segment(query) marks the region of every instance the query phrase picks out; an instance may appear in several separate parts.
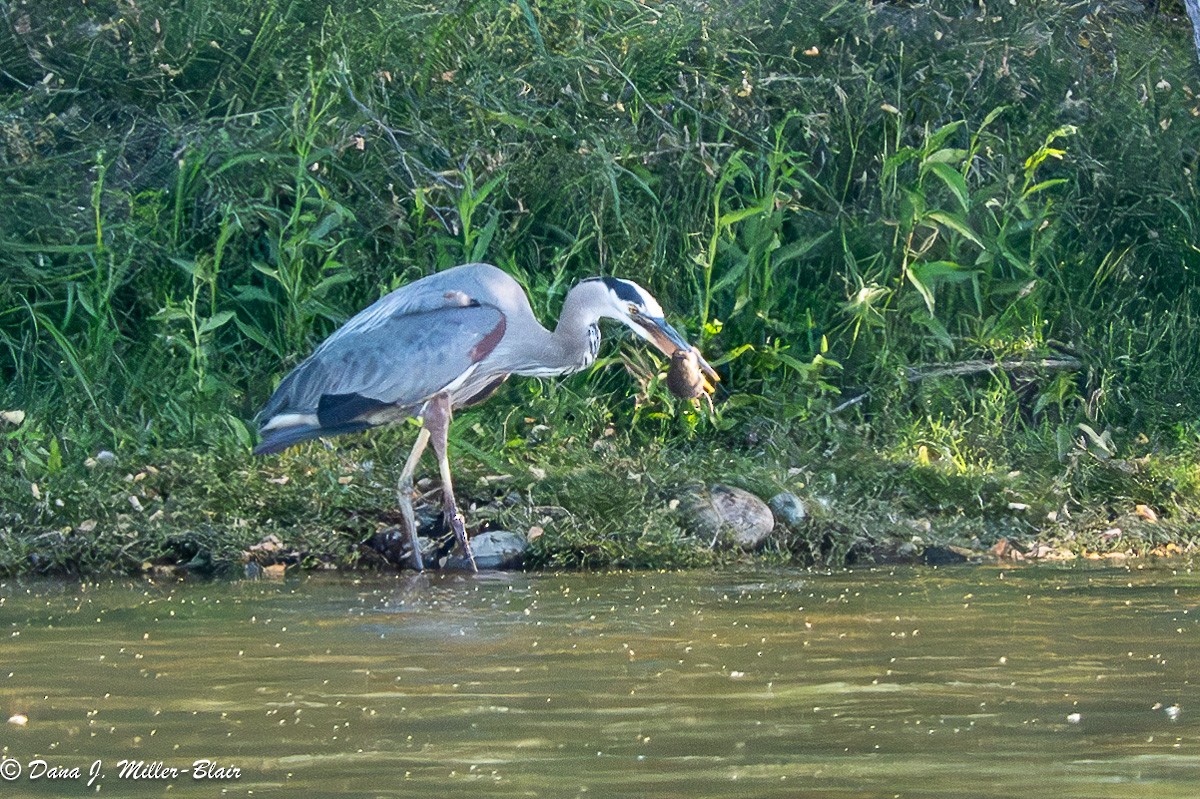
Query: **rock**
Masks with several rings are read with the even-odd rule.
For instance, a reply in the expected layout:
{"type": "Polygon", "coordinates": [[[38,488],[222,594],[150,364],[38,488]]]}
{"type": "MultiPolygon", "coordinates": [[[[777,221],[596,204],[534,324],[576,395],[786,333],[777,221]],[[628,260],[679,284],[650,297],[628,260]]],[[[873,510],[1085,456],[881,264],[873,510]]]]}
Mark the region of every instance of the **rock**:
{"type": "Polygon", "coordinates": [[[782,492],[769,499],[768,505],[774,516],[776,523],[781,525],[795,532],[799,531],[808,517],[807,507],[801,499],[792,492],[782,492]]]}
{"type": "MultiPolygon", "coordinates": [[[[513,532],[496,530],[485,532],[471,538],[471,545],[477,568],[483,570],[519,569],[523,565],[524,555],[528,545],[525,537],[513,532]]],[[[470,565],[466,558],[457,552],[446,559],[444,568],[454,570],[470,570],[470,565]]]]}
{"type": "Polygon", "coordinates": [[[996,558],[1017,561],[1022,561],[1025,559],[1024,552],[1006,538],[1001,538],[995,545],[987,551],[996,558]]]}
{"type": "Polygon", "coordinates": [[[710,546],[715,547],[722,542],[749,552],[761,545],[774,528],[775,520],[768,505],[753,494],[738,488],[715,484],[706,492],[695,492],[682,500],[680,506],[685,525],[699,538],[711,541],[710,546]]]}
{"type": "Polygon", "coordinates": [[[894,539],[876,540],[860,537],[852,541],[845,558],[847,564],[858,563],[867,563],[879,565],[912,563],[917,561],[918,545],[911,541],[899,541],[894,539]]]}
{"type": "Polygon", "coordinates": [[[965,555],[948,546],[931,545],[926,547],[922,554],[922,560],[927,565],[947,565],[965,563],[968,559],[965,555]]]}
{"type": "Polygon", "coordinates": [[[283,580],[286,574],[286,564],[280,563],[264,566],[252,561],[245,564],[244,574],[247,580],[283,580]]]}
{"type": "Polygon", "coordinates": [[[418,536],[433,539],[440,538],[449,533],[450,529],[446,522],[440,504],[423,504],[415,507],[414,515],[417,526],[418,536]]]}
{"type": "MultiPolygon", "coordinates": [[[[395,565],[405,567],[413,567],[409,535],[399,526],[392,526],[375,533],[367,543],[369,548],[380,555],[388,562],[395,565]]],[[[434,540],[428,537],[418,535],[417,541],[421,549],[422,556],[427,568],[436,556],[436,548],[434,540]]]]}

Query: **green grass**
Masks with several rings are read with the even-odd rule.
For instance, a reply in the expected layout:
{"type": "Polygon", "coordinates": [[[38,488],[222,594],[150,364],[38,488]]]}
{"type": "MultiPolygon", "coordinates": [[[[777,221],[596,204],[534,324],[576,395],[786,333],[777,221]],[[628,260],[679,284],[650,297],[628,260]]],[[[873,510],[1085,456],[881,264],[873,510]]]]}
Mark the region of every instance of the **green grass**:
{"type": "Polygon", "coordinates": [[[84,3],[0,4],[0,409],[25,411],[21,426],[0,424],[0,572],[137,570],[147,561],[236,564],[245,548],[273,531],[309,559],[362,563],[361,541],[390,519],[394,473],[411,433],[392,431],[260,461],[250,459],[254,415],[281,376],[337,325],[385,291],[434,270],[477,258],[500,264],[528,288],[536,313],[551,320],[573,281],[602,272],[642,281],[723,371],[725,392],[712,423],[666,395],[658,358],[609,340],[598,368],[558,383],[517,382],[455,424],[461,489],[487,524],[545,528],[532,557],[540,566],[678,566],[727,560],[687,537],[669,504],[687,482],[725,481],[760,493],[795,489],[814,505],[811,530],[777,537],[771,558],[832,561],[902,538],[985,546],[1002,537],[1059,539],[1078,549],[1190,542],[1200,510],[1196,455],[1200,439],[1200,196],[1200,97],[1186,19],[1124,7],[1078,3],[825,3],[644,3],[627,0],[428,6],[400,0],[325,5],[284,0],[84,3]],[[1066,355],[1080,359],[1080,370],[905,380],[905,368],[934,363],[1066,355]],[[102,449],[117,453],[117,467],[84,465],[102,449]],[[1140,503],[1158,511],[1155,525],[1133,511],[1140,503]],[[868,400],[831,412],[864,389],[868,400]],[[506,502],[496,486],[521,485],[506,502]]]}

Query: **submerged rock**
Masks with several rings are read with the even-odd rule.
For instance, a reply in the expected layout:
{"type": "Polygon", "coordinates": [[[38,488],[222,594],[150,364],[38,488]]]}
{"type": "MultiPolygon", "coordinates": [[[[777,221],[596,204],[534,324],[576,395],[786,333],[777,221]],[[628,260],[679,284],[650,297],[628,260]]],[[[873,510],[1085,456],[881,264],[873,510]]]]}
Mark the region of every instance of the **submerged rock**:
{"type": "Polygon", "coordinates": [[[723,544],[749,551],[760,547],[774,529],[775,519],[766,503],[748,491],[715,483],[708,491],[696,491],[682,499],[680,506],[685,526],[697,537],[709,541],[711,548],[723,544]]]}
{"type": "MultiPolygon", "coordinates": [[[[496,530],[485,532],[471,538],[471,545],[477,568],[481,570],[494,570],[519,569],[523,564],[525,552],[528,546],[525,537],[513,532],[496,530]]],[[[457,552],[446,559],[443,568],[454,570],[470,570],[470,564],[464,556],[457,552]]]]}

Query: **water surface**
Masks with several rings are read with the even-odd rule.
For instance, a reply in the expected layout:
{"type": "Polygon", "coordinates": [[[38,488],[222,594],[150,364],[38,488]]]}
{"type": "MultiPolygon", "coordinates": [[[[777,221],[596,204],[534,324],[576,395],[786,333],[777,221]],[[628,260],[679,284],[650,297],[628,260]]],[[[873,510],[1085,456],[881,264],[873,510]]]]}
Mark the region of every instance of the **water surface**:
{"type": "Polygon", "coordinates": [[[76,585],[10,582],[0,587],[0,714],[29,718],[0,728],[0,778],[22,772],[0,788],[4,795],[274,796],[537,797],[1156,797],[1200,796],[1200,703],[1193,677],[1200,665],[1197,614],[1200,578],[1185,568],[1148,567],[1142,569],[1030,568],[905,569],[839,572],[771,571],[349,578],[314,576],[280,582],[76,585]],[[186,770],[202,759],[241,773],[236,779],[196,779],[186,770]],[[30,779],[30,762],[39,759],[68,777],[30,779]],[[144,778],[120,777],[122,760],[144,765],[144,778]],[[87,785],[94,762],[102,777],[87,785]]]}

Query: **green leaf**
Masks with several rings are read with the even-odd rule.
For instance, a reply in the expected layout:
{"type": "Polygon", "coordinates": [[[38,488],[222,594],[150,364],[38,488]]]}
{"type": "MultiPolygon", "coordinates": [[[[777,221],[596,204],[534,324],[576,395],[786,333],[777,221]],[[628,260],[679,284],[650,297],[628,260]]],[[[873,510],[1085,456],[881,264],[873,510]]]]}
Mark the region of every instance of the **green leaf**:
{"type": "Polygon", "coordinates": [[[1003,113],[1007,110],[1008,106],[998,106],[988,113],[979,127],[979,131],[981,131],[987,127],[1003,113]]]}
{"type": "Polygon", "coordinates": [[[340,270],[327,275],[314,286],[311,293],[315,297],[322,297],[332,288],[338,285],[344,284],[354,279],[354,274],[348,270],[340,270]]]}
{"type": "Polygon", "coordinates": [[[171,305],[161,309],[150,318],[155,321],[167,321],[190,320],[191,318],[189,314],[179,306],[171,305]]]}
{"type": "Polygon", "coordinates": [[[947,138],[954,133],[965,124],[965,120],[957,120],[946,125],[936,131],[928,137],[924,150],[928,153],[940,148],[947,138]]]}
{"type": "Polygon", "coordinates": [[[528,119],[508,112],[483,110],[483,115],[499,125],[506,125],[522,131],[533,133],[542,136],[553,136],[559,134],[557,130],[538,123],[532,122],[528,119]]]}
{"type": "Polygon", "coordinates": [[[282,283],[278,270],[267,265],[259,261],[253,261],[252,266],[255,270],[278,282],[282,283]]]}
{"type": "Polygon", "coordinates": [[[506,177],[505,173],[500,173],[487,182],[477,190],[471,199],[473,205],[477,206],[483,203],[492,192],[506,177]]]}
{"type": "Polygon", "coordinates": [[[728,242],[723,245],[721,261],[727,265],[724,274],[713,284],[711,291],[714,295],[735,282],[744,274],[750,262],[748,254],[735,242],[728,242]]]}
{"type": "Polygon", "coordinates": [[[948,164],[961,164],[968,154],[966,150],[958,148],[944,148],[930,154],[924,158],[923,164],[941,163],[948,164]]]}
{"type": "Polygon", "coordinates": [[[916,310],[911,317],[912,321],[918,325],[927,329],[942,346],[951,351],[955,349],[953,341],[947,330],[941,322],[933,316],[916,310]]]}
{"type": "MultiPolygon", "coordinates": [[[[631,178],[640,189],[656,204],[660,203],[659,199],[657,195],[643,176],[619,164],[613,162],[611,165],[614,170],[631,178]]],[[[649,177],[649,172],[646,176],[649,177]]]]}
{"type": "Polygon", "coordinates": [[[926,161],[922,166],[923,173],[933,173],[947,186],[958,201],[964,213],[969,212],[969,190],[963,177],[959,172],[944,162],[934,162],[926,161]]]}
{"type": "Polygon", "coordinates": [[[977,280],[978,271],[967,269],[956,263],[948,261],[933,261],[908,264],[907,275],[910,281],[922,296],[930,315],[934,314],[935,298],[934,294],[940,285],[948,283],[957,283],[977,280]]]}
{"type": "Polygon", "coordinates": [[[239,318],[235,318],[235,323],[241,333],[267,350],[278,357],[284,356],[275,343],[270,340],[263,331],[244,322],[239,318]]]}
{"type": "Polygon", "coordinates": [[[949,261],[933,261],[931,262],[917,262],[909,266],[910,271],[918,269],[926,279],[935,281],[939,283],[955,283],[969,281],[978,275],[977,271],[966,268],[957,263],[949,261]]]}
{"type": "Polygon", "coordinates": [[[1060,425],[1056,430],[1055,435],[1057,456],[1060,463],[1065,462],[1074,447],[1073,429],[1068,425],[1060,425]]]}
{"type": "Polygon", "coordinates": [[[199,331],[202,334],[210,332],[220,328],[231,320],[234,316],[233,311],[223,311],[205,319],[200,326],[199,331]]]}
{"type": "Polygon", "coordinates": [[[500,215],[498,211],[493,210],[488,221],[480,231],[473,245],[469,260],[472,263],[478,263],[485,260],[487,252],[498,226],[500,215]]]}
{"type": "Polygon", "coordinates": [[[194,260],[189,260],[175,257],[171,257],[170,261],[190,275],[194,276],[196,272],[196,264],[194,260]]]}
{"type": "Polygon", "coordinates": [[[794,241],[780,247],[773,252],[771,258],[774,265],[778,266],[803,257],[832,234],[832,229],[813,238],[794,241]]]}
{"type": "Polygon", "coordinates": [[[226,414],[225,419],[226,425],[230,430],[238,442],[244,449],[248,449],[252,448],[254,442],[253,437],[243,420],[231,415],[226,414]]]}
{"type": "Polygon", "coordinates": [[[226,160],[212,172],[212,177],[216,177],[224,172],[244,163],[255,163],[264,164],[270,162],[280,162],[290,160],[291,155],[284,153],[271,153],[263,151],[245,153],[232,157],[226,160]]]}
{"type": "Polygon", "coordinates": [[[931,211],[926,214],[926,219],[935,221],[966,238],[981,248],[985,246],[979,237],[969,226],[965,219],[949,212],[943,211],[931,211]]]}
{"type": "Polygon", "coordinates": [[[278,304],[277,300],[261,287],[250,285],[236,285],[233,290],[234,295],[240,302],[259,301],[274,304],[278,304]]]}
{"type": "Polygon", "coordinates": [[[746,219],[762,214],[768,213],[774,204],[774,196],[767,196],[762,198],[758,204],[728,212],[720,216],[718,220],[718,226],[722,228],[727,228],[746,219]]]}
{"type": "Polygon", "coordinates": [[[778,361],[786,366],[799,373],[805,374],[811,370],[812,366],[792,356],[779,351],[771,353],[771,356],[778,361]]]}
{"type": "Polygon", "coordinates": [[[934,313],[936,299],[934,293],[936,287],[930,285],[927,281],[923,279],[918,269],[914,268],[918,265],[914,264],[908,267],[906,271],[906,276],[910,282],[921,295],[930,314],[934,313]]]}
{"type": "Polygon", "coordinates": [[[544,56],[546,53],[546,47],[535,16],[531,7],[527,0],[517,0],[517,4],[530,29],[531,34],[533,38],[539,54],[544,56]]]}
{"type": "Polygon", "coordinates": [[[1038,183],[1024,191],[1021,197],[1027,198],[1036,193],[1055,186],[1069,182],[1065,179],[1061,178],[1056,178],[1043,181],[1038,183]]]}
{"type": "Polygon", "coordinates": [[[897,152],[885,159],[883,169],[883,176],[885,179],[894,173],[904,164],[921,156],[920,150],[910,147],[902,147],[897,152]]]}
{"type": "Polygon", "coordinates": [[[57,438],[50,438],[48,456],[46,462],[46,467],[48,472],[53,473],[62,469],[62,458],[60,449],[57,438]]]}
{"type": "Polygon", "coordinates": [[[340,214],[334,213],[329,213],[311,230],[307,237],[309,242],[316,243],[325,239],[327,235],[339,226],[343,220],[340,214]]]}

